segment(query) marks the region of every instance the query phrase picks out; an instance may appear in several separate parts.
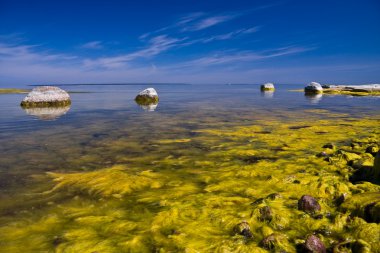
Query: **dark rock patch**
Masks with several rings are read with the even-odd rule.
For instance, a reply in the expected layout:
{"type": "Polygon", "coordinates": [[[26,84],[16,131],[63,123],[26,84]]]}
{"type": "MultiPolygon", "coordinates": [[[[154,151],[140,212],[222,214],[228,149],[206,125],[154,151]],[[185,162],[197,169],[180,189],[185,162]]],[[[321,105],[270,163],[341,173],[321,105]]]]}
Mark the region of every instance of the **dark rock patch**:
{"type": "Polygon", "coordinates": [[[243,236],[247,239],[252,239],[253,237],[253,233],[252,235],[251,229],[248,223],[249,222],[243,221],[235,226],[234,231],[235,233],[243,236]]]}
{"type": "Polygon", "coordinates": [[[276,157],[262,156],[258,156],[252,155],[254,156],[249,156],[241,158],[239,159],[248,164],[252,164],[257,163],[262,160],[275,161],[279,159],[276,157]]]}
{"type": "Polygon", "coordinates": [[[283,197],[280,193],[273,193],[271,194],[270,194],[265,198],[271,200],[279,199],[283,197]]]}
{"type": "Polygon", "coordinates": [[[305,252],[314,253],[326,253],[326,248],[322,241],[316,236],[314,235],[309,235],[306,239],[304,246],[305,252]]]}
{"type": "Polygon", "coordinates": [[[270,134],[273,132],[269,131],[257,131],[253,133],[260,134],[270,134]]]}
{"type": "Polygon", "coordinates": [[[335,147],[336,146],[331,143],[328,143],[324,145],[323,148],[334,149],[335,147]]]}
{"type": "Polygon", "coordinates": [[[300,126],[293,126],[289,127],[289,129],[294,130],[302,129],[312,127],[309,125],[304,125],[300,126]]]}
{"type": "Polygon", "coordinates": [[[273,217],[273,213],[270,207],[268,206],[264,206],[259,209],[260,215],[259,220],[262,221],[268,221],[268,222],[272,221],[273,217]]]}
{"type": "Polygon", "coordinates": [[[304,211],[308,213],[313,213],[317,212],[321,210],[321,206],[320,205],[316,199],[309,195],[304,195],[299,199],[298,204],[298,209],[304,211]]]}

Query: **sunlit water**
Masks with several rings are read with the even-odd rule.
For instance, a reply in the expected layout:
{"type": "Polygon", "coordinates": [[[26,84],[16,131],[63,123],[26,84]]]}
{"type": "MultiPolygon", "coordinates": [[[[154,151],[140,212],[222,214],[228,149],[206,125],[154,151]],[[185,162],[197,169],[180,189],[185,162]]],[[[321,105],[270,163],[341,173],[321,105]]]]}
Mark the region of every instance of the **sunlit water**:
{"type": "MultiPolygon", "coordinates": [[[[157,106],[143,108],[134,102],[135,95],[148,86],[142,85],[90,85],[61,86],[71,92],[72,106],[42,110],[25,110],[18,106],[25,94],[0,94],[0,189],[2,221],[5,225],[1,233],[11,235],[1,242],[5,249],[21,252],[20,243],[24,240],[33,251],[82,252],[168,252],[184,251],[195,252],[266,250],[259,246],[259,240],[275,231],[289,230],[289,216],[293,216],[291,203],[303,191],[313,192],[313,188],[293,188],[285,184],[294,181],[295,172],[308,167],[314,174],[315,170],[311,165],[314,156],[323,143],[333,141],[345,144],[353,138],[371,136],[379,125],[380,99],[375,97],[325,96],[306,96],[301,92],[290,92],[303,87],[295,85],[277,85],[275,92],[261,93],[258,85],[153,85],[161,98],[157,106]],[[256,226],[254,242],[239,241],[230,229],[240,221],[253,219],[250,202],[274,192],[281,192],[285,199],[271,207],[288,218],[269,224],[251,221],[252,226],[256,226]],[[66,182],[65,177],[45,172],[71,173],[81,172],[73,178],[84,176],[83,182],[66,182]],[[255,155],[264,161],[247,162],[245,157],[255,155]],[[125,185],[111,178],[102,178],[107,175],[123,178],[125,185]],[[270,175],[281,182],[264,183],[270,175]],[[105,182],[100,184],[86,181],[93,177],[105,182]],[[116,219],[124,222],[114,226],[110,225],[116,219]],[[19,229],[26,226],[31,227],[26,232],[19,229]],[[288,148],[299,142],[298,149],[288,148]],[[51,178],[59,181],[62,185],[56,185],[51,178]],[[169,217],[176,217],[176,221],[168,221],[169,217]],[[43,220],[53,218],[52,224],[43,220]],[[217,226],[212,219],[220,219],[217,226]],[[102,226],[110,226],[103,232],[102,226]],[[32,226],[41,226],[40,231],[32,226]],[[107,191],[103,187],[116,189],[107,191]],[[215,208],[215,215],[209,212],[215,208]],[[88,174],[97,171],[101,174],[88,174]],[[184,218],[177,212],[183,212],[184,218]],[[245,211],[238,207],[245,206],[245,211]]],[[[283,232],[290,238],[283,248],[294,251],[295,239],[308,233],[299,227],[295,232],[283,232]]],[[[332,198],[350,188],[335,188],[332,198]]],[[[335,213],[336,209],[325,204],[325,209],[335,213]]],[[[325,193],[315,193],[322,198],[329,198],[325,193]]],[[[305,178],[306,186],[315,179],[305,178]]]]}

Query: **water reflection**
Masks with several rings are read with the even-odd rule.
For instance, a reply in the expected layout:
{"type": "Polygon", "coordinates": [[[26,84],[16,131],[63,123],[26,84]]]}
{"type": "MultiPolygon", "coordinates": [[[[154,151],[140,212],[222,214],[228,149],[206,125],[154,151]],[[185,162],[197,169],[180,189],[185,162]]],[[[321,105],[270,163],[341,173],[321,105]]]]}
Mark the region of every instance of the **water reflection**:
{"type": "Polygon", "coordinates": [[[309,101],[310,101],[311,104],[318,104],[321,100],[323,96],[324,95],[320,93],[316,94],[311,94],[305,93],[305,98],[309,101]]]}
{"type": "Polygon", "coordinates": [[[157,103],[148,103],[140,102],[136,101],[136,105],[137,104],[145,111],[151,112],[155,111],[158,105],[158,101],[157,103]]]}
{"type": "Polygon", "coordinates": [[[273,98],[274,96],[274,91],[272,90],[269,90],[265,91],[261,91],[261,96],[265,98],[273,98]]]}
{"type": "Polygon", "coordinates": [[[31,108],[23,108],[26,113],[27,114],[35,117],[41,120],[53,120],[57,119],[68,112],[70,110],[70,106],[65,106],[63,107],[51,107],[31,108]]]}

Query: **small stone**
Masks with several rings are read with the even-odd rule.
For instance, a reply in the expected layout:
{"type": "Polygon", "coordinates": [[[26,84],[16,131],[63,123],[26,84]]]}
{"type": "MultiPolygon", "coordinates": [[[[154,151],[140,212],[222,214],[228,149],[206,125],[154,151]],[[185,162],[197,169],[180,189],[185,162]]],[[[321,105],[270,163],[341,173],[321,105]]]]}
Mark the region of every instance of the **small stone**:
{"type": "Polygon", "coordinates": [[[271,251],[269,252],[283,253],[287,253],[288,251],[284,249],[284,246],[288,244],[288,241],[287,236],[279,233],[273,233],[263,239],[258,245],[265,249],[271,251]]]}
{"type": "Polygon", "coordinates": [[[335,147],[336,146],[331,143],[328,143],[324,145],[323,148],[334,149],[335,147]]]}
{"type": "Polygon", "coordinates": [[[269,194],[266,198],[267,199],[273,200],[282,198],[282,195],[279,193],[271,193],[273,194],[269,194]]]}
{"type": "Polygon", "coordinates": [[[268,236],[261,241],[260,245],[264,248],[268,250],[270,250],[274,248],[276,242],[276,238],[274,234],[272,234],[268,236]]]}
{"type": "Polygon", "coordinates": [[[315,82],[312,82],[304,88],[304,92],[306,93],[313,94],[319,93],[323,93],[323,89],[321,85],[319,83],[315,82]]]}
{"type": "Polygon", "coordinates": [[[236,234],[243,235],[246,239],[250,239],[253,238],[253,233],[252,235],[251,229],[248,223],[249,222],[243,221],[242,222],[235,226],[234,230],[236,234]]]}
{"type": "Polygon", "coordinates": [[[309,235],[306,240],[304,246],[306,250],[306,252],[313,253],[326,253],[326,249],[323,243],[317,236],[313,235],[309,235]]]}
{"type": "Polygon", "coordinates": [[[266,221],[270,222],[273,218],[273,213],[270,207],[268,206],[264,206],[259,209],[260,214],[260,218],[258,218],[262,221],[266,221]]]}
{"type": "Polygon", "coordinates": [[[54,236],[54,237],[52,242],[54,246],[57,246],[65,241],[64,238],[63,238],[59,236],[54,236]]]}
{"type": "Polygon", "coordinates": [[[298,204],[298,209],[304,211],[308,213],[314,213],[321,210],[321,207],[316,199],[309,195],[304,195],[299,199],[298,204]]]}
{"type": "Polygon", "coordinates": [[[275,89],[274,84],[272,83],[266,83],[262,85],[261,86],[261,91],[274,91],[275,89]]]}
{"type": "Polygon", "coordinates": [[[323,215],[321,214],[315,214],[317,215],[313,215],[313,218],[318,220],[323,219],[323,215]]]}
{"type": "Polygon", "coordinates": [[[323,151],[323,152],[318,153],[316,156],[319,157],[326,157],[329,155],[327,153],[323,151]]]}

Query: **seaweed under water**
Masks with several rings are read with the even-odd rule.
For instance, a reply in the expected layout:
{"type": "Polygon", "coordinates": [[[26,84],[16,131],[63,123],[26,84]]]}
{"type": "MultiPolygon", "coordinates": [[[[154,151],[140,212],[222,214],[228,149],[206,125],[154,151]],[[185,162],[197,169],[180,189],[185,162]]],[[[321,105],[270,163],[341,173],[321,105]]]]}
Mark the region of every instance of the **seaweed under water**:
{"type": "MultiPolygon", "coordinates": [[[[380,139],[379,118],[375,116],[352,117],[346,114],[334,113],[324,110],[308,110],[278,116],[273,116],[238,125],[216,119],[210,124],[200,124],[190,132],[169,133],[132,139],[125,135],[111,138],[108,134],[97,134],[94,138],[103,144],[102,148],[92,148],[80,157],[73,156],[69,162],[72,171],[51,170],[46,173],[37,173],[32,177],[33,187],[19,191],[16,196],[1,204],[0,252],[240,252],[298,252],[308,235],[315,234],[332,252],[380,252],[380,229],[378,213],[380,187],[376,178],[351,180],[357,168],[364,165],[372,169],[374,157],[365,153],[367,148],[374,145],[378,147],[380,139]],[[299,210],[298,201],[304,195],[310,195],[318,201],[321,209],[311,212],[299,210]],[[97,160],[108,160],[107,164],[84,168],[85,164],[96,164],[97,160]]],[[[78,153],[75,148],[69,152],[78,153]]],[[[92,147],[90,141],[85,146],[92,147]]]]}

